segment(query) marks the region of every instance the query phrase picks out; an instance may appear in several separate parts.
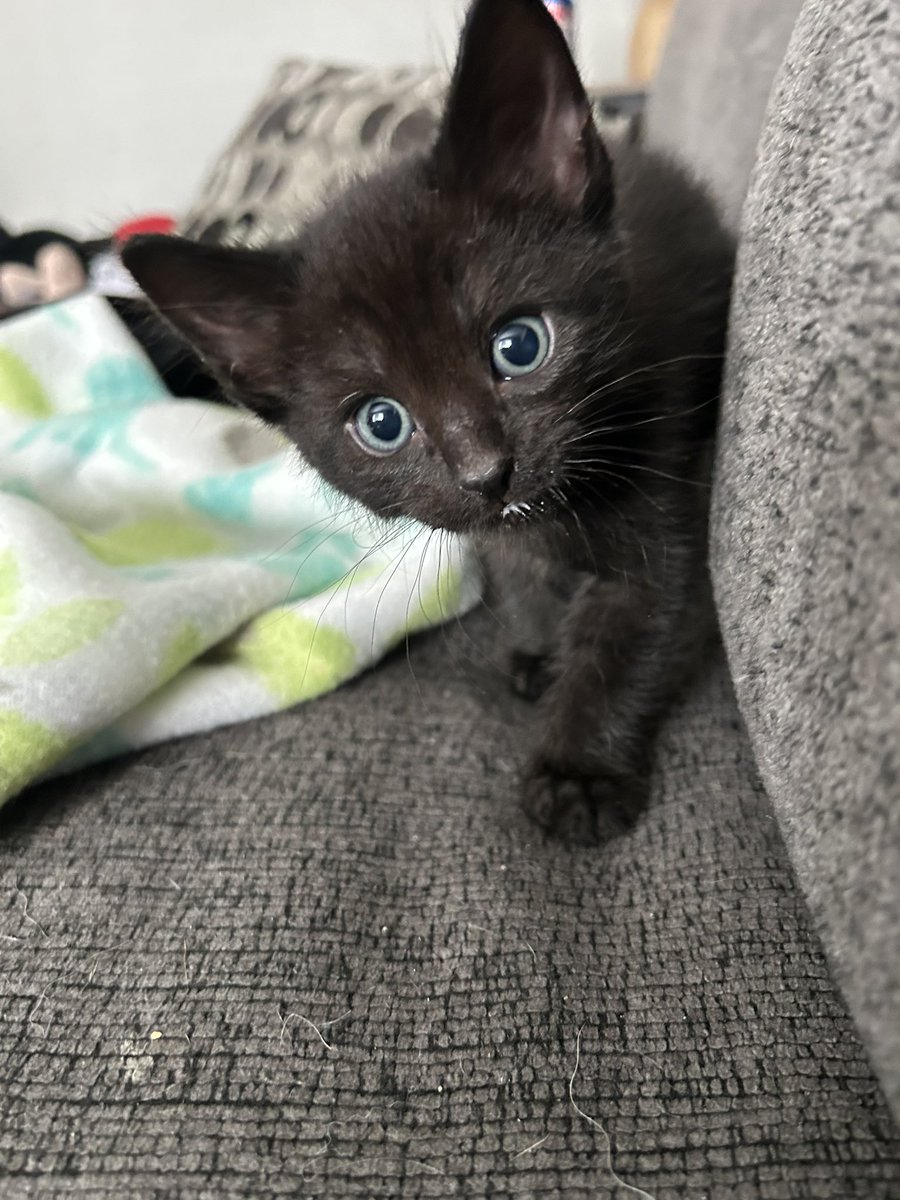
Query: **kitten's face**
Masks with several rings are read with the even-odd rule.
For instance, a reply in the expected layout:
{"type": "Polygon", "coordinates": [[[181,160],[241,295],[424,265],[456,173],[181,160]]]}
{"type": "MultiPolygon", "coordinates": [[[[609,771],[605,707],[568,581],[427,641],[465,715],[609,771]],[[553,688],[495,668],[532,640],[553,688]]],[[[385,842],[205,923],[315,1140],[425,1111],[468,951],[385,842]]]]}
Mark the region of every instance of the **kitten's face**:
{"type": "Polygon", "coordinates": [[[608,161],[591,122],[590,109],[564,41],[539,0],[477,0],[470,15],[438,143],[428,156],[356,185],[305,231],[295,245],[278,252],[217,251],[170,239],[146,239],[126,249],[125,262],[165,316],[191,340],[235,397],[282,425],[327,481],[385,515],[410,515],[432,526],[460,532],[519,526],[553,513],[563,498],[591,392],[613,377],[624,288],[611,221],[612,188],[608,161]]]}
{"type": "Polygon", "coordinates": [[[430,190],[421,170],[414,168],[360,188],[333,213],[309,229],[300,246],[302,285],[284,313],[282,328],[284,426],[312,464],[332,483],[382,513],[402,512],[437,527],[463,531],[524,522],[555,509],[564,474],[563,452],[578,426],[578,403],[612,365],[610,335],[622,303],[611,243],[578,224],[536,210],[502,213],[430,190]]]}

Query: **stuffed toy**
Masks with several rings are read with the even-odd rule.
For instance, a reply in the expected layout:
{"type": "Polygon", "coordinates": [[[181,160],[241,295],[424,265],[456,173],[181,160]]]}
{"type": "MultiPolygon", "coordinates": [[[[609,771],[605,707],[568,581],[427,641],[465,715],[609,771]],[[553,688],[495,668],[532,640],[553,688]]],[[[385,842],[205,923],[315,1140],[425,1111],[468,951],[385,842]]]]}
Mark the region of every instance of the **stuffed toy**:
{"type": "Polygon", "coordinates": [[[79,243],[63,234],[48,230],[37,230],[14,236],[0,226],[0,316],[39,304],[60,300],[83,289],[87,284],[86,257],[79,243]]]}
{"type": "Polygon", "coordinates": [[[150,214],[129,220],[106,238],[81,243],[51,230],[34,230],[14,237],[0,225],[0,318],[88,290],[102,295],[141,345],[172,395],[221,401],[221,390],[194,352],[176,337],[151,309],[119,259],[117,247],[138,233],[171,233],[176,222],[165,214],[150,214]]]}

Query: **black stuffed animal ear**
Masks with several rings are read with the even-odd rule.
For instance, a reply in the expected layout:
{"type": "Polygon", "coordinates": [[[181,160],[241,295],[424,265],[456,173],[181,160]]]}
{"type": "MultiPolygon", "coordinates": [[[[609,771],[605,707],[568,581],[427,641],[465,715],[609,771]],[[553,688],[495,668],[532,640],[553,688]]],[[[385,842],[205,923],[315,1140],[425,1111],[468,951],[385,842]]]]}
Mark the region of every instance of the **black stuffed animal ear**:
{"type": "Polygon", "coordinates": [[[611,209],[613,196],[611,165],[592,118],[591,107],[562,32],[540,0],[474,0],[462,37],[460,50],[434,154],[440,182],[490,196],[549,200],[565,211],[595,217],[605,217],[611,209]]]}
{"type": "Polygon", "coordinates": [[[278,419],[278,396],[282,386],[282,330],[291,290],[291,274],[286,258],[274,252],[208,246],[165,235],[145,235],[129,240],[122,251],[122,262],[161,315],[193,347],[226,390],[270,419],[278,419]]]}

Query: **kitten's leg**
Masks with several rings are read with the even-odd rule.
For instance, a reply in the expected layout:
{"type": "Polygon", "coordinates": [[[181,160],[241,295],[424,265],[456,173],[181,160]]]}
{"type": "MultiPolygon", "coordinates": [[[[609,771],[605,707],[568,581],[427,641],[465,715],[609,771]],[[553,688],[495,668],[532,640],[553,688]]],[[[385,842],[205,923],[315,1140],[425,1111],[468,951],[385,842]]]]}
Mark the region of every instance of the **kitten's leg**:
{"type": "Polygon", "coordinates": [[[505,631],[510,644],[507,657],[509,682],[512,691],[524,699],[536,702],[552,682],[552,663],[557,649],[560,624],[573,589],[567,572],[558,570],[550,576],[547,562],[525,552],[504,551],[486,558],[491,586],[487,601],[505,631]]]}
{"type": "Polygon", "coordinates": [[[702,586],[684,590],[680,599],[645,581],[619,585],[589,579],[574,596],[563,623],[554,681],[542,699],[540,717],[541,741],[526,774],[523,799],[525,810],[545,828],[579,841],[603,841],[629,828],[646,803],[654,737],[658,723],[685,679],[711,629],[711,606],[705,576],[702,586]]]}

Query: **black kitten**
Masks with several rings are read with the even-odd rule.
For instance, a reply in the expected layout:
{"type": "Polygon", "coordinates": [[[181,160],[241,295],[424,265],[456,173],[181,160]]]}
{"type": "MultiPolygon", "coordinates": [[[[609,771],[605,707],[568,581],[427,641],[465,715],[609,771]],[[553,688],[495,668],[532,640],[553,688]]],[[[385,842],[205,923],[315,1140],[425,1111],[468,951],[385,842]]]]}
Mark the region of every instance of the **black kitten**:
{"type": "Polygon", "coordinates": [[[512,661],[520,689],[540,702],[535,747],[524,781],[525,807],[545,826],[578,835],[607,837],[630,824],[644,799],[655,729],[708,636],[711,610],[705,562],[708,490],[733,249],[705,195],[672,164],[640,149],[622,148],[612,162],[594,127],[590,107],[564,39],[539,0],[476,0],[469,16],[439,135],[431,152],[354,184],[290,245],[263,251],[210,248],[167,237],[130,242],[124,262],[166,318],[194,345],[230,395],[286,429],[308,460],[330,482],[379,513],[412,515],[430,526],[474,535],[498,568],[522,636],[512,661]]]}

